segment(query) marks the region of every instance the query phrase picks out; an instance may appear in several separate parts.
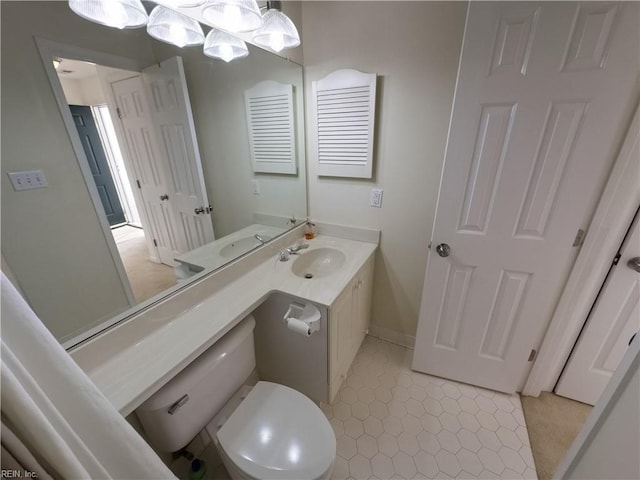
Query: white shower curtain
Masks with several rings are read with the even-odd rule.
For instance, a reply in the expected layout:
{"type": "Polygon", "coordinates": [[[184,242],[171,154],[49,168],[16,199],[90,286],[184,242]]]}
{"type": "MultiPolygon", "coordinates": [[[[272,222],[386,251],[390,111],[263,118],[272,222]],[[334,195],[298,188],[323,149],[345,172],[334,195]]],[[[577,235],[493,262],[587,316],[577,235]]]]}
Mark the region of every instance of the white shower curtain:
{"type": "MultiPolygon", "coordinates": [[[[74,479],[171,479],[176,478],[155,453],[110,403],[49,332],[6,277],[2,273],[1,284],[1,340],[2,344],[1,391],[2,420],[16,437],[14,443],[25,447],[41,467],[53,478],[74,479]]],[[[3,439],[3,447],[12,449],[3,439]]]]}

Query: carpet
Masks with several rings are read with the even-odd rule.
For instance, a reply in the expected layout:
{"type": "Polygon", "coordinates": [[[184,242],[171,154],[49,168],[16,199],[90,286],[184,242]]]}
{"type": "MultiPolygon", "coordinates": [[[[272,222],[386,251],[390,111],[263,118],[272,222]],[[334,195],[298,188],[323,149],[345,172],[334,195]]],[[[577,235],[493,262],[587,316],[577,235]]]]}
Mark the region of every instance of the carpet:
{"type": "Polygon", "coordinates": [[[112,230],[113,235],[132,289],[137,302],[142,302],[176,284],[176,278],[172,267],[149,261],[149,254],[145,239],[143,230],[129,226],[124,226],[112,230]]]}
{"type": "Polygon", "coordinates": [[[537,472],[540,480],[551,479],[556,469],[577,435],[593,407],[582,403],[547,392],[542,392],[540,397],[521,396],[521,400],[537,472]]]}

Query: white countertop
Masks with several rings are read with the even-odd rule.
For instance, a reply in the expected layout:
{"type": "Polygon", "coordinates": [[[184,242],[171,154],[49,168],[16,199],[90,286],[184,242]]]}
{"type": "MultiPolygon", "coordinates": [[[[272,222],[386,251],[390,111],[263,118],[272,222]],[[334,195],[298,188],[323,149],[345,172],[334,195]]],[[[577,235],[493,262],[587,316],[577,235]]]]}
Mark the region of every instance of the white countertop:
{"type": "Polygon", "coordinates": [[[258,224],[252,224],[235,232],[200,247],[175,257],[174,260],[180,263],[185,264],[191,267],[196,271],[208,269],[216,269],[252,249],[260,246],[260,242],[253,237],[257,234],[269,240],[282,234],[287,229],[280,227],[258,224]],[[244,248],[227,255],[222,254],[223,249],[243,240],[253,240],[252,244],[244,248]]]}
{"type": "Polygon", "coordinates": [[[296,255],[287,262],[279,262],[276,255],[270,255],[254,268],[236,278],[216,282],[215,274],[203,279],[203,283],[209,281],[212,293],[195,302],[188,292],[178,294],[168,301],[174,302],[170,309],[181,312],[172,317],[159,310],[157,314],[150,310],[128,321],[71,352],[73,358],[119,411],[126,416],[258,306],[274,291],[309,300],[329,307],[359,269],[375,251],[377,244],[320,235],[307,242],[311,247],[300,251],[300,257],[321,247],[332,247],[342,251],[346,258],[342,268],[322,278],[305,279],[294,275],[291,270],[296,255]]]}

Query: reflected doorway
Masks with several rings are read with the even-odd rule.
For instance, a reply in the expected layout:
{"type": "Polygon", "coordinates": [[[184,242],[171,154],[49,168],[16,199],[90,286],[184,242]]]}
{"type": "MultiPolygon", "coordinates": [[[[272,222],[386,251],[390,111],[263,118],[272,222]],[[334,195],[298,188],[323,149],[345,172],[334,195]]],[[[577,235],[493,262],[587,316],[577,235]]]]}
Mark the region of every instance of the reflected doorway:
{"type": "Polygon", "coordinates": [[[54,64],[89,165],[98,194],[126,274],[137,303],[143,302],[176,284],[176,278],[172,267],[158,262],[150,257],[148,245],[149,239],[145,234],[135,196],[132,191],[131,177],[124,161],[112,120],[112,116],[94,63],[59,58],[54,64]]]}

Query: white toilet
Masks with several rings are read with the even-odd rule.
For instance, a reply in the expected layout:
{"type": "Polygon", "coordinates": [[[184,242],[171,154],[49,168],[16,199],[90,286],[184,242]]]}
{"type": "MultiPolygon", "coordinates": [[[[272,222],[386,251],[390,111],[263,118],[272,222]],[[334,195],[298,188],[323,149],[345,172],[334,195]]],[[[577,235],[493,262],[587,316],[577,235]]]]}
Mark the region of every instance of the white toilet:
{"type": "Polygon", "coordinates": [[[329,479],[336,455],[336,439],[330,424],[322,412],[308,397],[288,387],[268,382],[258,382],[228,418],[207,425],[242,385],[255,367],[253,332],[256,320],[250,315],[205,352],[138,408],[136,412],[151,443],[161,451],[172,452],[182,449],[205,427],[211,433],[225,467],[233,479],[329,479]]]}

